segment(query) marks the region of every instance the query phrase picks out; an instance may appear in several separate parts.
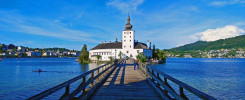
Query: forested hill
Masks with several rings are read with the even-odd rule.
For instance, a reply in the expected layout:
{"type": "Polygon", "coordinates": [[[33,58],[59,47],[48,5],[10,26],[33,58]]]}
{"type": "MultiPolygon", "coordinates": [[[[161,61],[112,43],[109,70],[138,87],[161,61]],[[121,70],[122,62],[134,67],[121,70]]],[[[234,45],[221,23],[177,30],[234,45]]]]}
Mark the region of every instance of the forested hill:
{"type": "Polygon", "coordinates": [[[202,41],[198,41],[194,43],[189,44],[182,46],[174,48],[171,49],[181,51],[196,50],[213,50],[224,49],[241,48],[245,49],[245,35],[240,35],[242,36],[239,36],[231,38],[226,39],[222,39],[215,41],[210,42],[202,41]]]}

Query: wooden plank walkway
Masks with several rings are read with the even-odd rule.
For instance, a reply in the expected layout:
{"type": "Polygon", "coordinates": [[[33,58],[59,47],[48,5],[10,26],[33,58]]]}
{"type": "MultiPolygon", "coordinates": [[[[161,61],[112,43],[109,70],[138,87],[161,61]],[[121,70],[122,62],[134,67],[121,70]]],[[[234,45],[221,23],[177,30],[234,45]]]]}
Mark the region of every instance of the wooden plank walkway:
{"type": "Polygon", "coordinates": [[[95,95],[92,95],[90,99],[93,100],[107,100],[116,99],[123,100],[127,99],[134,100],[134,99],[141,100],[160,100],[160,98],[158,95],[148,83],[146,79],[138,70],[134,70],[133,61],[131,60],[127,60],[126,63],[123,64],[115,69],[114,71],[102,86],[98,88],[94,94],[95,95]]]}

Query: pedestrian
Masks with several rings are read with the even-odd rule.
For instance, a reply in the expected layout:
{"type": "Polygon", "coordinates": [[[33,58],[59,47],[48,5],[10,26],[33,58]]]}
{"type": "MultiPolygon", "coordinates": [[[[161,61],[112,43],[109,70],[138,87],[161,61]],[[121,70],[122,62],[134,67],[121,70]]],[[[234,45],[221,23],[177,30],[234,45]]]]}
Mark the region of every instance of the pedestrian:
{"type": "Polygon", "coordinates": [[[136,64],[136,60],[134,60],[134,69],[135,71],[136,64]]]}
{"type": "Polygon", "coordinates": [[[139,69],[139,65],[138,64],[139,60],[137,58],[137,62],[135,59],[134,62],[134,71],[136,67],[139,69]]]}
{"type": "Polygon", "coordinates": [[[137,59],[136,65],[139,70],[139,59],[137,59]]]}

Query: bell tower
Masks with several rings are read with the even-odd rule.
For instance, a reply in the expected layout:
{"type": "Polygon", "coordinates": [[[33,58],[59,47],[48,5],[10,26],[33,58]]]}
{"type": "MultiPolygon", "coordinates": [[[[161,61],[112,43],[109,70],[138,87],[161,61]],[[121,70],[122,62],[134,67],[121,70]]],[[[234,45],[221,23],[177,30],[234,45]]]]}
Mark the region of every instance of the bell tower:
{"type": "Polygon", "coordinates": [[[135,37],[134,32],[134,30],[132,30],[132,26],[133,27],[130,23],[130,17],[128,14],[127,23],[125,26],[125,30],[123,30],[122,35],[122,48],[124,52],[123,53],[129,57],[131,56],[133,52],[132,52],[134,48],[134,35],[135,37]]]}

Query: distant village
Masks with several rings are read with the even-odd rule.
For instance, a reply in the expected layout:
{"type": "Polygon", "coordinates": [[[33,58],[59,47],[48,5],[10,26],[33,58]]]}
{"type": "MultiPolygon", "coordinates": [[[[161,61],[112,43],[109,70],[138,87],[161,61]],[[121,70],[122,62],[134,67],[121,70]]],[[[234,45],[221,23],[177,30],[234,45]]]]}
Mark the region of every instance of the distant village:
{"type": "Polygon", "coordinates": [[[185,51],[176,53],[168,52],[167,53],[167,57],[172,58],[176,58],[174,57],[179,58],[177,57],[184,58],[245,58],[245,50],[241,48],[239,49],[231,48],[233,49],[224,49],[216,50],[202,51],[198,50],[194,51],[185,51]]]}
{"type": "Polygon", "coordinates": [[[7,45],[3,44],[0,43],[0,57],[78,57],[80,55],[80,51],[75,50],[71,50],[63,48],[30,48],[22,46],[16,46],[12,44],[7,45]]]}

